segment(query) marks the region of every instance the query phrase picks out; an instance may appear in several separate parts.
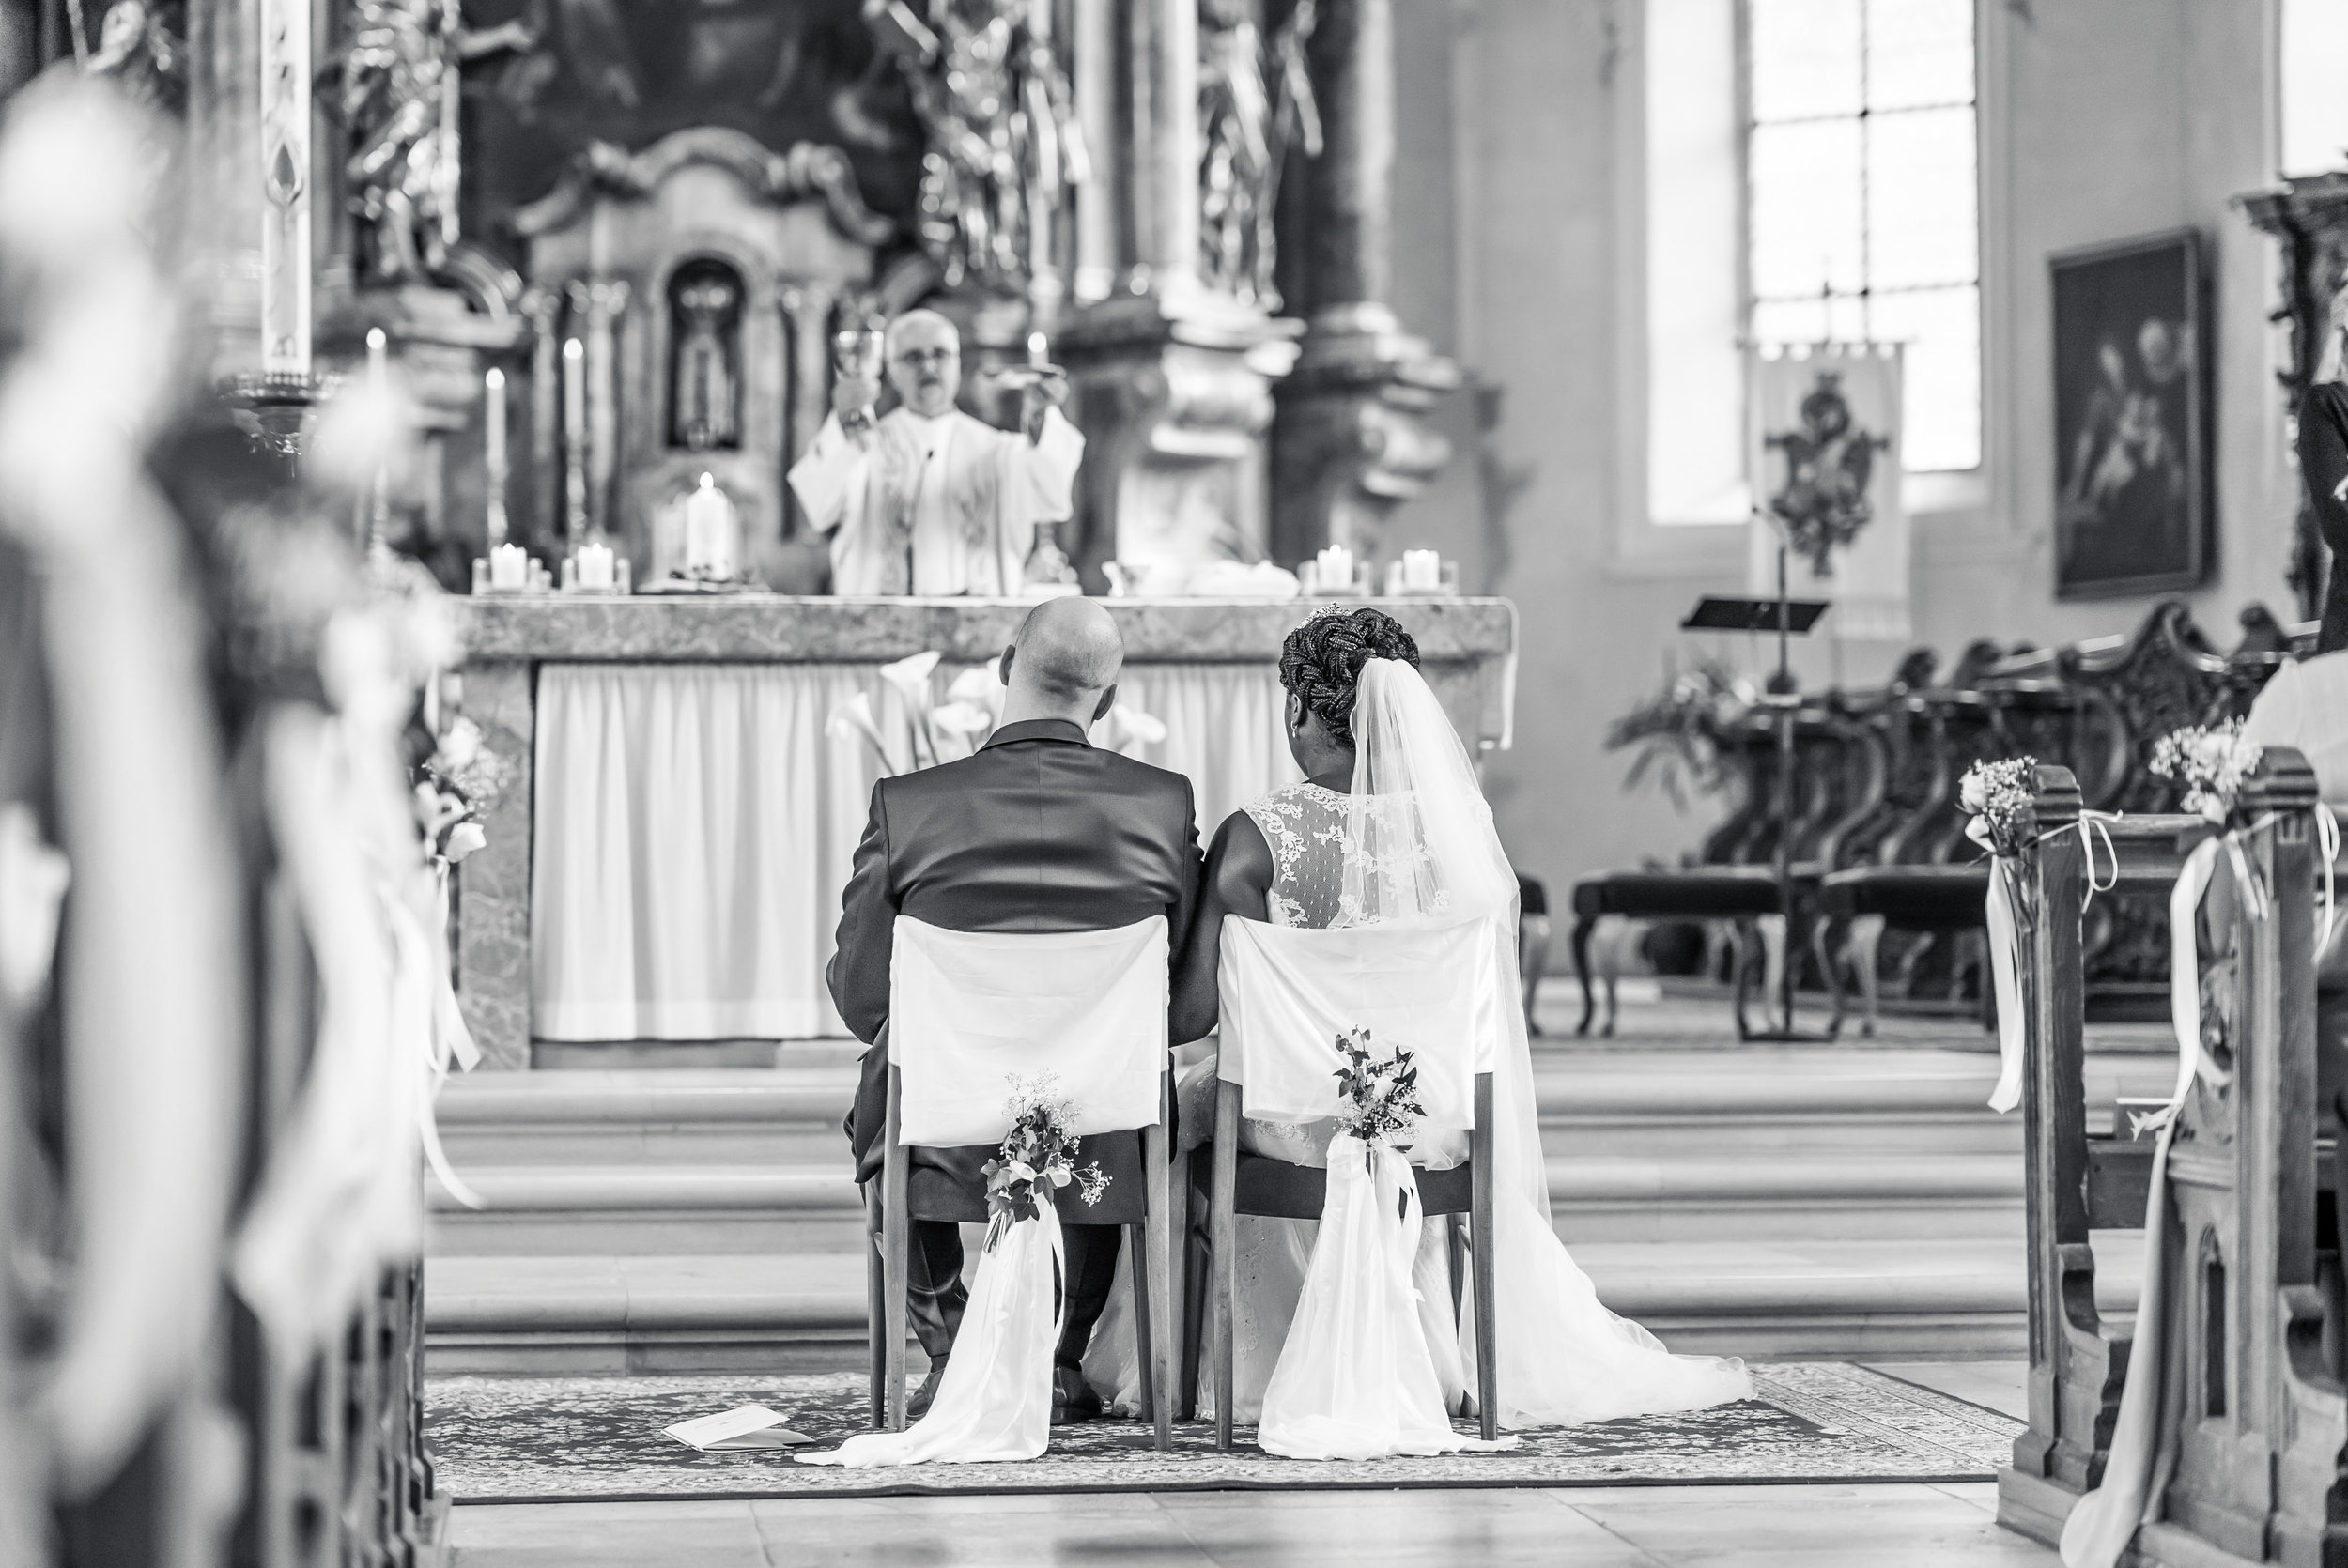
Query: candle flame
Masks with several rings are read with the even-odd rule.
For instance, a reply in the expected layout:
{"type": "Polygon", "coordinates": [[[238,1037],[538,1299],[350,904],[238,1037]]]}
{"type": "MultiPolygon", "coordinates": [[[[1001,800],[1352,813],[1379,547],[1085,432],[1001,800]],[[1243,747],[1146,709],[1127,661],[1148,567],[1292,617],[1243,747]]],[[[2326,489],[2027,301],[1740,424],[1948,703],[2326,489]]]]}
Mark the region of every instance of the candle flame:
{"type": "Polygon", "coordinates": [[[487,385],[491,391],[502,390],[506,380],[501,368],[491,367],[487,373],[487,385]]]}
{"type": "Polygon", "coordinates": [[[387,346],[387,335],[381,327],[369,328],[366,338],[366,344],[370,352],[381,352],[387,346]]]}
{"type": "Polygon", "coordinates": [[[583,346],[580,340],[575,337],[565,340],[563,348],[563,356],[567,361],[577,361],[583,357],[583,346]]]}

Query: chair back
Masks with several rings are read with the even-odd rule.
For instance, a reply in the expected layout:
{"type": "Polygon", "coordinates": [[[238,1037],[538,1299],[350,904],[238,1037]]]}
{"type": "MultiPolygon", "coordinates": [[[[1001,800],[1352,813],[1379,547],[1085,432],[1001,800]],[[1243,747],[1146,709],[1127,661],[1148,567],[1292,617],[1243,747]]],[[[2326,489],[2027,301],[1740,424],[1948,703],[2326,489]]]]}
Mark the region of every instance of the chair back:
{"type": "Polygon", "coordinates": [[[952,931],[901,915],[894,923],[888,1057],[902,1078],[895,1141],[905,1145],[941,1147],[997,1143],[1010,1128],[1005,1107],[1013,1081],[1050,1073],[1056,1093],[1073,1101],[1073,1130],[1080,1135],[1141,1129],[1160,1120],[1161,1081],[1167,1060],[1168,924],[1163,915],[1107,930],[1003,933],[952,931]]]}
{"type": "Polygon", "coordinates": [[[1353,1029],[1368,1029],[1374,1046],[1397,1045],[1413,1052],[1427,1126],[1463,1129],[1475,1127],[1475,1075],[1492,1070],[1506,1039],[1507,1009],[1517,1005],[1502,978],[1497,944],[1513,941],[1497,921],[1482,917],[1442,927],[1397,924],[1330,930],[1289,928],[1227,915],[1222,929],[1219,976],[1222,1022],[1217,1073],[1239,1087],[1244,1113],[1267,1119],[1300,1121],[1337,1115],[1343,1108],[1336,1074],[1343,1063],[1337,1038],[1353,1029]]]}

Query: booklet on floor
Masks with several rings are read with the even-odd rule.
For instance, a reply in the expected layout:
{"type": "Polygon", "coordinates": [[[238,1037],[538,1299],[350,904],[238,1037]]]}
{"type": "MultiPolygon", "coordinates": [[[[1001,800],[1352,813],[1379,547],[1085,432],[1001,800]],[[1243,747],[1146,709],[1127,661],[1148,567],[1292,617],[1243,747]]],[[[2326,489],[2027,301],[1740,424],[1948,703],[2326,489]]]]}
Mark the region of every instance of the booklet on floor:
{"type": "Polygon", "coordinates": [[[811,1444],[814,1438],[783,1426],[786,1417],[754,1403],[726,1412],[687,1421],[664,1428],[664,1434],[700,1452],[781,1449],[811,1444]]]}

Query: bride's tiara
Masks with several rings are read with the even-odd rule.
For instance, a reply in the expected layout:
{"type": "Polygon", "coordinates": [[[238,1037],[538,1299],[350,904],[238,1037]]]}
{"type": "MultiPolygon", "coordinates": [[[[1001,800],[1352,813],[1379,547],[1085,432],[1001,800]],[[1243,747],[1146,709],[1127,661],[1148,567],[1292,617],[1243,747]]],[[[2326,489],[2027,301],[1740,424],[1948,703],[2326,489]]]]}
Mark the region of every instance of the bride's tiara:
{"type": "Polygon", "coordinates": [[[1340,603],[1332,600],[1315,610],[1295,627],[1300,630],[1321,621],[1335,617],[1342,617],[1349,613],[1340,603]]]}

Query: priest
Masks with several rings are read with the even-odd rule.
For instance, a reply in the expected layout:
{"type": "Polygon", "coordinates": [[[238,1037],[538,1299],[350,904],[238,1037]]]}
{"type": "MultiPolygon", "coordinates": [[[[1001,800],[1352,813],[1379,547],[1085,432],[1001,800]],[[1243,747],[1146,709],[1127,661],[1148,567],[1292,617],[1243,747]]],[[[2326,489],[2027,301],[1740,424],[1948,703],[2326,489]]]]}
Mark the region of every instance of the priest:
{"type": "Polygon", "coordinates": [[[1058,410],[1068,392],[1065,377],[1053,370],[1024,390],[1022,430],[1003,432],[956,408],[961,374],[959,335],[952,323],[934,311],[915,310],[895,317],[885,333],[885,373],[902,406],[876,421],[870,414],[880,390],[870,382],[843,376],[834,389],[833,410],[809,451],[789,471],[794,492],[814,529],[829,537],[835,592],[844,596],[1015,596],[1021,592],[1037,528],[1071,515],[1073,484],[1085,439],[1058,410]]]}

